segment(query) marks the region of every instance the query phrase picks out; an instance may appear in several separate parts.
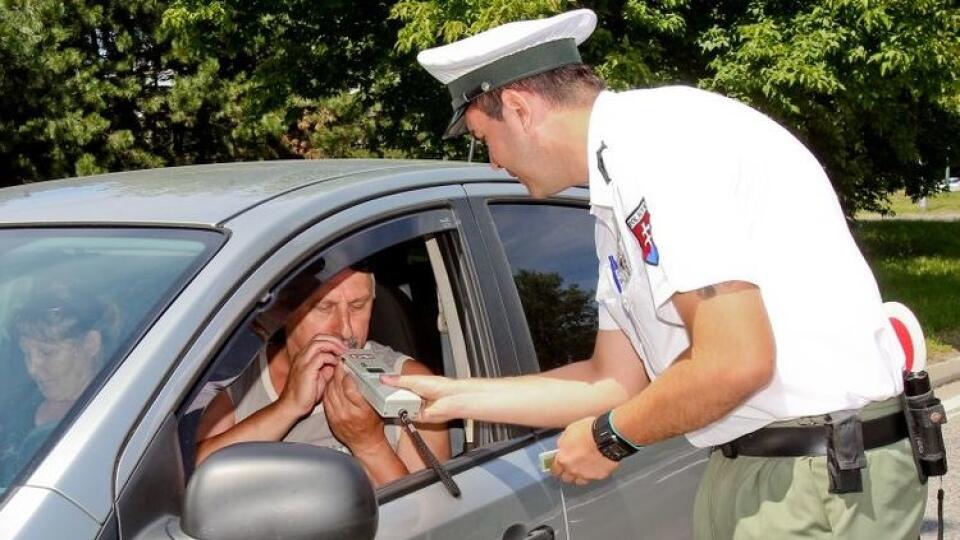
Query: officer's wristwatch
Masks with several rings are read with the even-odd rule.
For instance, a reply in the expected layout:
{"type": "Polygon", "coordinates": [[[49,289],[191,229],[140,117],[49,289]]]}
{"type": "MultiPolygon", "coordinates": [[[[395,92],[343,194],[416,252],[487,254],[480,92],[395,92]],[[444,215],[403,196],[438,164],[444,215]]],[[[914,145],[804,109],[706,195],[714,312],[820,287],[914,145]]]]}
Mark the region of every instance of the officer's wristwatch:
{"type": "Polygon", "coordinates": [[[607,458],[617,462],[637,452],[638,448],[631,444],[627,441],[620,437],[612,426],[610,418],[612,410],[595,418],[592,429],[592,434],[599,451],[607,458]]]}

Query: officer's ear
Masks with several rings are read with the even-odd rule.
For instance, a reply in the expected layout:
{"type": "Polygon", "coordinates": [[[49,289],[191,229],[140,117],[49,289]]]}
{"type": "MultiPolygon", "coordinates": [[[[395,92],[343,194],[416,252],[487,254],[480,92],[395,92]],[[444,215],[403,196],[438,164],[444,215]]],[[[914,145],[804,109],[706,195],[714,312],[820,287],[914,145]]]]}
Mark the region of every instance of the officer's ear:
{"type": "Polygon", "coordinates": [[[501,100],[504,119],[508,124],[515,123],[523,132],[529,132],[532,128],[534,113],[533,103],[531,99],[532,95],[526,92],[522,92],[514,89],[504,89],[501,94],[501,100]]]}

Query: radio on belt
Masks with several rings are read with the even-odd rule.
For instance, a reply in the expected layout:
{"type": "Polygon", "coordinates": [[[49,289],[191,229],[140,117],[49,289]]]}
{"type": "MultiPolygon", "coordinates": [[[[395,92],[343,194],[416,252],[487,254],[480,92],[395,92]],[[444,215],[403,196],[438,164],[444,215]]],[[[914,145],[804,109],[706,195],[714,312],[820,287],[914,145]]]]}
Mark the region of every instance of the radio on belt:
{"type": "Polygon", "coordinates": [[[421,398],[408,390],[389,386],[380,382],[380,375],[400,375],[393,371],[393,366],[388,364],[385,358],[371,350],[359,349],[350,349],[343,353],[342,358],[346,367],[354,374],[357,385],[363,396],[379,415],[384,418],[397,418],[401,411],[406,411],[411,419],[416,419],[419,415],[421,404],[421,398]]]}

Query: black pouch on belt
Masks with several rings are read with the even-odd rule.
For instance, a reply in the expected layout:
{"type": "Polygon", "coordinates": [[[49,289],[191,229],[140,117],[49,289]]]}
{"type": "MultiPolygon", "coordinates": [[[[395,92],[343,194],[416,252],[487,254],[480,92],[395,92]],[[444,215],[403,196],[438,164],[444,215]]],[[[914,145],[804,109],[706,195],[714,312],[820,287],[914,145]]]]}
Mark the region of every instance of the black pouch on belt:
{"type": "Polygon", "coordinates": [[[861,422],[857,415],[857,411],[839,411],[828,416],[827,433],[828,438],[827,451],[827,464],[830,481],[829,493],[855,493],[862,492],[862,478],[861,469],[865,467],[866,463],[861,422]]]}
{"type": "Polygon", "coordinates": [[[924,484],[929,476],[943,476],[947,471],[946,451],[942,434],[942,424],[947,422],[945,410],[940,400],[936,398],[927,373],[921,371],[913,373],[904,373],[904,392],[902,396],[903,406],[911,445],[920,481],[924,484]]]}

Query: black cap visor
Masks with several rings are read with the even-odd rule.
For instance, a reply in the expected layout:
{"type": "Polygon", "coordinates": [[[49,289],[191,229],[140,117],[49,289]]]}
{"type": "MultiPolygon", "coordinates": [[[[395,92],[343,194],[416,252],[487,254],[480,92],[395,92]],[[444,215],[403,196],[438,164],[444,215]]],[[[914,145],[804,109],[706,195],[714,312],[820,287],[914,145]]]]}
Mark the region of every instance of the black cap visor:
{"type": "Polygon", "coordinates": [[[465,119],[465,114],[470,103],[468,103],[454,110],[452,117],[443,135],[442,139],[448,139],[461,136],[468,132],[465,119]]]}

